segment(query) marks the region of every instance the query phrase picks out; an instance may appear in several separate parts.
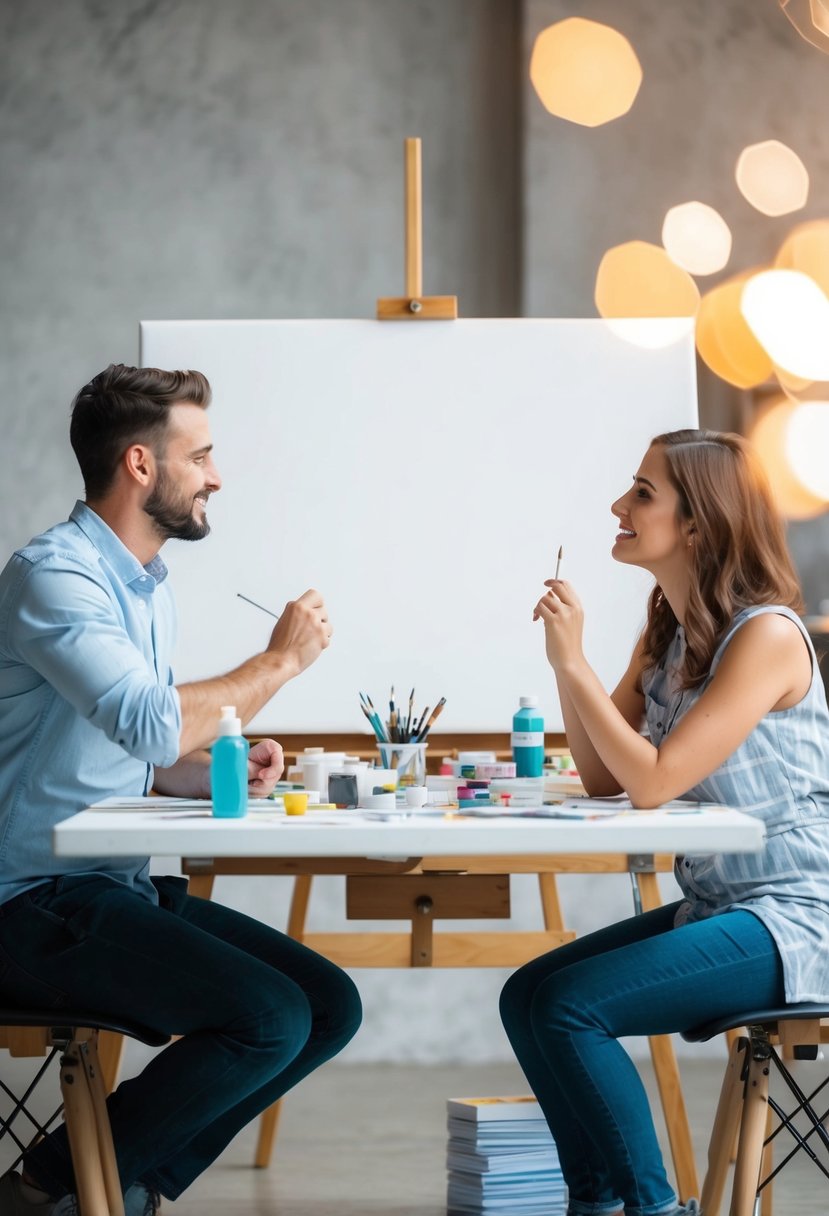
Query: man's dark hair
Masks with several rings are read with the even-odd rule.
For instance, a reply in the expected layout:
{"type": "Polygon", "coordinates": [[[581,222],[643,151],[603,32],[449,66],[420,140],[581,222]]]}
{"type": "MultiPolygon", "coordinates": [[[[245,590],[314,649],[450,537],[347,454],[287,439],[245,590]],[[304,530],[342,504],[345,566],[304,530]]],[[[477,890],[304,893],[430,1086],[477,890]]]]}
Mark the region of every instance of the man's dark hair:
{"type": "Polygon", "coordinates": [[[136,368],[120,364],[109,366],[79,391],[72,404],[70,440],[82,472],[87,499],[94,500],[105,494],[111,487],[119,460],[132,443],[143,443],[157,451],[163,446],[171,407],[178,403],[188,403],[207,408],[211,399],[210,387],[205,375],[195,371],[169,371],[152,368],[136,368]]]}

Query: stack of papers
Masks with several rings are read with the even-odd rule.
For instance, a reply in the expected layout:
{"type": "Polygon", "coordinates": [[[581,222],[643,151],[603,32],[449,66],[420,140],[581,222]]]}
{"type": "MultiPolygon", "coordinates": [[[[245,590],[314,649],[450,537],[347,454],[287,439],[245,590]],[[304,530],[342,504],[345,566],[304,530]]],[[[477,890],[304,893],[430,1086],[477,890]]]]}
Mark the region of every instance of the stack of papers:
{"type": "Polygon", "coordinates": [[[448,1178],[447,1216],[565,1216],[566,1192],[555,1143],[537,1102],[533,1097],[456,1098],[446,1103],[449,1135],[447,1158],[448,1178]]]}

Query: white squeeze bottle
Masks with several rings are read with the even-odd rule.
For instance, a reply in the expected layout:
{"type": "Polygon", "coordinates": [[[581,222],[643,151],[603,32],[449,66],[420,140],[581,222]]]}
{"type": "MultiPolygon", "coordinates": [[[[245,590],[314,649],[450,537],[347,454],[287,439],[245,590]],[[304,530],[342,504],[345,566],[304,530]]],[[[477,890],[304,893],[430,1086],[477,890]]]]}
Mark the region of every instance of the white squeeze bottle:
{"type": "Polygon", "coordinates": [[[211,791],[214,817],[244,817],[247,812],[248,790],[248,773],[247,764],[249,744],[242,734],[241,723],[234,706],[223,706],[221,712],[217,738],[211,750],[211,791]]]}

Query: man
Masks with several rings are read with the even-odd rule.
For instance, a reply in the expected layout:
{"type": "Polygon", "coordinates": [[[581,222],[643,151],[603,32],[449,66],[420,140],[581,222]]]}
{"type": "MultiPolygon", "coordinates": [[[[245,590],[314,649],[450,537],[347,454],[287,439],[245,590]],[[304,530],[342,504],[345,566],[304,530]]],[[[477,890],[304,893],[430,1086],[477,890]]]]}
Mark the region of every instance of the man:
{"type": "MultiPolygon", "coordinates": [[[[207,420],[210,389],[204,375],[111,365],[80,391],[73,404],[70,438],[84,478],[85,496],[68,518],[15,553],[0,576],[0,994],[7,1005],[90,1008],[182,1036],[110,1097],[109,1108],[127,1216],[153,1216],[163,1195],[173,1201],[220,1153],[240,1128],[346,1044],[358,1027],[362,1010],[354,984],[337,967],[278,932],[227,908],[188,896],[183,878],[149,878],[147,858],[56,859],[51,852],[51,828],[62,819],[105,796],[159,793],[209,798],[209,745],[216,736],[220,707],[232,703],[245,723],[286,683],[315,661],[332,635],[323,598],[312,590],[286,606],[265,649],[222,677],[175,686],[170,666],[175,611],[159,549],[169,537],[195,541],[208,534],[207,501],[220,487],[207,420]]],[[[27,1153],[22,1173],[0,1178],[1,1216],[74,1216],[77,1210],[66,1135],[60,1128],[27,1153]]],[[[255,796],[270,793],[284,766],[280,746],[268,739],[250,749],[249,789],[255,796]]]]}

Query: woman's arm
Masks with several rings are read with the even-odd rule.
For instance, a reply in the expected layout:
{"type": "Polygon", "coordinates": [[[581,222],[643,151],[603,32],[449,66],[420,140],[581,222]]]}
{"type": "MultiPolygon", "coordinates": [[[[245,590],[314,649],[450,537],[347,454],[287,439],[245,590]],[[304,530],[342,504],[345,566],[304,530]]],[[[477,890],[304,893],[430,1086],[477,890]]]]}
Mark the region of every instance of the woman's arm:
{"type": "MultiPolygon", "coordinates": [[[[556,677],[568,748],[572,754],[582,782],[588,795],[595,797],[613,796],[623,792],[622,786],[609,770],[599,755],[582,723],[564,680],[556,672],[556,677]]],[[[610,698],[628,725],[638,732],[644,717],[644,699],[640,685],[641,655],[641,638],[635,649],[629,665],[610,698]]]]}
{"type": "Polygon", "coordinates": [[[604,690],[584,657],[581,646],[582,612],[570,585],[559,582],[536,608],[545,625],[548,658],[600,760],[637,807],[655,807],[686,792],[716,769],[731,755],[767,713],[794,705],[805,695],[812,678],[810,655],[797,624],[776,613],[754,617],[741,627],[727,648],[710,685],[658,749],[636,732],[604,690]]]}

